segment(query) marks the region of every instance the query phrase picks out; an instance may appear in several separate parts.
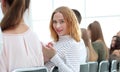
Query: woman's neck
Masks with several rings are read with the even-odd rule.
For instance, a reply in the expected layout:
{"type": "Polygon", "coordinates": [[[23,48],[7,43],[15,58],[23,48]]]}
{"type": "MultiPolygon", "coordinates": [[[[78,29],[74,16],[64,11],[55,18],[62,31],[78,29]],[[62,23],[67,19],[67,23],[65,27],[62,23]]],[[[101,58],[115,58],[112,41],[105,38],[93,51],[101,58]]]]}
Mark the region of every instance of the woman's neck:
{"type": "Polygon", "coordinates": [[[24,20],[21,20],[21,21],[18,26],[14,27],[16,28],[11,28],[4,31],[3,32],[3,33],[7,33],[10,34],[8,33],[12,34],[10,33],[15,34],[17,34],[22,33],[28,30],[30,28],[25,24],[24,20]]]}

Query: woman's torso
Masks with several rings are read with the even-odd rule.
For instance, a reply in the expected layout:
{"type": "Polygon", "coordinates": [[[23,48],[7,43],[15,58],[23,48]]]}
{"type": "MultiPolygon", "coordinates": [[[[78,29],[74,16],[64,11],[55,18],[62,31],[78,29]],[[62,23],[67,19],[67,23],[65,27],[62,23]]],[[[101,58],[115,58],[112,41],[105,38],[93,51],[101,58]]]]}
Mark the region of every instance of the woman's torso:
{"type": "MultiPolygon", "coordinates": [[[[82,49],[82,45],[81,42],[77,42],[73,39],[71,37],[68,36],[64,36],[60,38],[59,41],[54,44],[54,48],[56,48],[57,54],[60,56],[61,59],[63,60],[65,64],[67,64],[66,60],[67,61],[66,55],[68,50],[74,45],[78,46],[79,55],[78,56],[80,57],[78,59],[79,60],[79,66],[80,64],[85,63],[86,60],[86,57],[83,56],[81,56],[81,53],[80,53],[82,49]]],[[[51,62],[49,62],[46,65],[48,67],[48,69],[50,69],[55,66],[54,63],[51,62]]],[[[86,54],[86,49],[83,49],[83,50],[85,50],[85,51],[82,52],[85,52],[83,55],[85,55],[86,56],[87,54],[86,54]],[[85,54],[86,54],[86,55],[85,54]]],[[[73,52],[74,52],[74,49],[73,49],[73,52]]],[[[85,48],[85,47],[84,48],[85,48]]],[[[69,61],[69,60],[68,61],[69,61]]],[[[76,60],[77,61],[77,60],[76,60]]]]}
{"type": "Polygon", "coordinates": [[[97,61],[99,62],[103,60],[106,60],[106,53],[105,46],[102,41],[96,41],[92,43],[93,47],[98,55],[98,60],[97,61]]]}
{"type": "Polygon", "coordinates": [[[35,33],[33,32],[29,29],[28,30],[22,33],[16,34],[10,34],[5,32],[4,34],[3,32],[3,44],[4,44],[2,56],[0,56],[4,61],[6,66],[5,67],[7,70],[9,72],[17,68],[26,67],[39,66],[43,66],[44,62],[43,61],[42,48],[39,40],[35,33]]]}

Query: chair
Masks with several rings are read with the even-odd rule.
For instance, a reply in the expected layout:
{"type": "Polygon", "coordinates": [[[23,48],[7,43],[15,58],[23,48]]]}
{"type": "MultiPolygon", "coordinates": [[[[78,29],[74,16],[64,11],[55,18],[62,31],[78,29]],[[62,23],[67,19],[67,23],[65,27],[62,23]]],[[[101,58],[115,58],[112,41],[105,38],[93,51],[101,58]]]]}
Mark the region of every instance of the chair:
{"type": "Polygon", "coordinates": [[[117,60],[112,60],[111,65],[111,72],[117,72],[117,60]]]}
{"type": "Polygon", "coordinates": [[[89,72],[89,70],[88,63],[84,63],[86,64],[81,64],[80,67],[80,72],[89,72]]]}
{"type": "Polygon", "coordinates": [[[109,61],[102,61],[99,63],[99,67],[98,72],[109,72],[109,61]]]}
{"type": "Polygon", "coordinates": [[[51,70],[50,72],[59,72],[58,69],[57,65],[56,67],[55,65],[51,70]]]}
{"type": "Polygon", "coordinates": [[[45,67],[31,67],[29,68],[19,68],[12,71],[13,72],[48,72],[48,69],[45,67]]]}
{"type": "Polygon", "coordinates": [[[89,72],[97,72],[98,66],[98,62],[88,62],[89,72]]]}

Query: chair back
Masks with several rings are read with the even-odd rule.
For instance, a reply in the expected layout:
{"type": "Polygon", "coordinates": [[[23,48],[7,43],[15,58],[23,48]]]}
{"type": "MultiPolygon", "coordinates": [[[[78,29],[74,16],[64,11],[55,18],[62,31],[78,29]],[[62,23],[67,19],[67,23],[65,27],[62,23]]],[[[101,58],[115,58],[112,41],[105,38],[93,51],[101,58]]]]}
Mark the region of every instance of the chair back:
{"type": "Polygon", "coordinates": [[[89,70],[88,63],[84,63],[86,64],[81,64],[80,67],[80,72],[89,72],[89,70]]]}
{"type": "Polygon", "coordinates": [[[51,70],[50,72],[59,72],[58,69],[57,65],[56,67],[55,65],[51,70]]]}
{"type": "Polygon", "coordinates": [[[48,72],[48,69],[45,67],[31,67],[29,68],[19,68],[12,71],[13,72],[48,72]]]}
{"type": "Polygon", "coordinates": [[[111,72],[117,72],[117,60],[112,60],[111,65],[111,72]]]}
{"type": "Polygon", "coordinates": [[[99,63],[99,67],[98,72],[109,72],[109,61],[102,61],[99,63]]]}
{"type": "Polygon", "coordinates": [[[89,72],[97,72],[98,68],[98,62],[88,62],[89,70],[89,72]]]}

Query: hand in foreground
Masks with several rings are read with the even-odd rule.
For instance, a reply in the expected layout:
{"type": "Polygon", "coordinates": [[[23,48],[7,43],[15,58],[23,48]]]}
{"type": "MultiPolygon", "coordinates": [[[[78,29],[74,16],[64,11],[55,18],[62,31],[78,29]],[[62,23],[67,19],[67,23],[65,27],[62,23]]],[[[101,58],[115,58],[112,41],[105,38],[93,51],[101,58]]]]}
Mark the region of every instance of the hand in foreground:
{"type": "Polygon", "coordinates": [[[46,62],[50,61],[50,60],[56,53],[55,47],[54,49],[53,47],[53,43],[49,42],[51,43],[48,43],[45,47],[42,43],[42,48],[44,59],[45,64],[46,62]]]}

